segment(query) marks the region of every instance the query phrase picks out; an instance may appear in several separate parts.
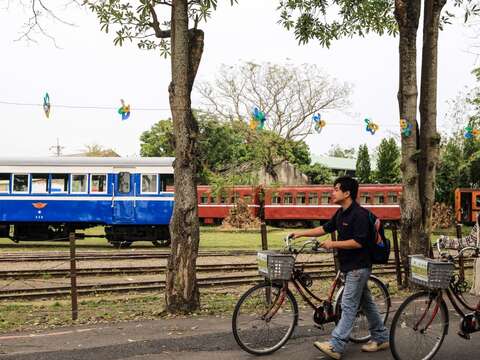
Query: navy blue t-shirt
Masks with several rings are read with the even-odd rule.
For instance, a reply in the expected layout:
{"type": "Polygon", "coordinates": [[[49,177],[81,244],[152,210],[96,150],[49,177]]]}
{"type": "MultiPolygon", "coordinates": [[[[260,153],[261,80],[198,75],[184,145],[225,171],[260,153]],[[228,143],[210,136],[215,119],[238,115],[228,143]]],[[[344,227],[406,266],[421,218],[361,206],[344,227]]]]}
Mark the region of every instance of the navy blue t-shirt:
{"type": "Polygon", "coordinates": [[[355,200],[347,210],[340,208],[328,222],[322,226],[327,233],[338,232],[338,241],[349,240],[353,239],[360,244],[363,248],[353,249],[338,249],[338,258],[341,272],[347,272],[355,269],[368,268],[372,267],[368,246],[370,227],[368,214],[368,210],[361,207],[355,200]]]}

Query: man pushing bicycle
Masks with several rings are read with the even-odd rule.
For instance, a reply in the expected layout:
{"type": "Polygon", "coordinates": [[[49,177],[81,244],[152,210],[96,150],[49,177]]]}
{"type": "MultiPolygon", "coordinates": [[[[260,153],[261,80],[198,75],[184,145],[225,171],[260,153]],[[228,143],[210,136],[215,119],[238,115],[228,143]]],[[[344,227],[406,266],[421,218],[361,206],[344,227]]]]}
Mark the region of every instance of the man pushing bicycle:
{"type": "Polygon", "coordinates": [[[361,207],[356,201],[359,186],[356,180],[345,175],[335,180],[332,193],[333,203],[340,205],[339,209],[329,221],[322,226],[307,231],[291,233],[292,238],[307,237],[318,237],[336,231],[338,232],[338,241],[325,240],[321,245],[324,249],[337,249],[340,269],[345,274],[345,287],[341,302],[342,313],[339,321],[332,333],[329,341],[323,342],[317,341],[313,345],[332,359],[341,359],[350,336],[358,310],[361,308],[368,320],[371,336],[371,340],[362,347],[362,351],[373,352],[389,348],[389,335],[377,307],[372,298],[367,282],[372,270],[372,263],[369,249],[372,238],[369,211],[361,207]]]}

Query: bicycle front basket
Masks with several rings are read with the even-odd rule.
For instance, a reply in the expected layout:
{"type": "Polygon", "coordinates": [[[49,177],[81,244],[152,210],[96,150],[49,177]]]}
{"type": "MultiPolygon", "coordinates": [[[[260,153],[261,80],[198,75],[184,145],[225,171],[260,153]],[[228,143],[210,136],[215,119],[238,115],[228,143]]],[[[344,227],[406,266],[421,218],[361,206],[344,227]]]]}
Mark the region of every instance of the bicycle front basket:
{"type": "Polygon", "coordinates": [[[258,269],[259,273],[263,276],[272,280],[289,280],[292,274],[295,260],[293,256],[287,254],[283,254],[267,251],[257,252],[258,269]]]}
{"type": "Polygon", "coordinates": [[[448,288],[451,279],[453,275],[454,268],[454,264],[450,262],[445,262],[426,258],[422,255],[409,255],[410,269],[410,279],[412,282],[425,287],[433,289],[443,289],[448,288]]]}

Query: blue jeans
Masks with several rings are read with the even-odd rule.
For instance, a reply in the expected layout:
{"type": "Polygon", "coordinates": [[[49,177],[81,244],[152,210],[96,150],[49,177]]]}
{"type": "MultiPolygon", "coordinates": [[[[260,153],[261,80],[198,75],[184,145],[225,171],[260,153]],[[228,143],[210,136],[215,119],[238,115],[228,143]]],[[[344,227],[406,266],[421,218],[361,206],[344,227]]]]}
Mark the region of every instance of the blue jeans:
{"type": "Polygon", "coordinates": [[[341,303],[342,311],[340,320],[332,333],[331,343],[335,352],[342,353],[345,351],[345,347],[348,342],[359,307],[361,307],[368,321],[372,341],[379,343],[385,342],[389,340],[389,333],[383,322],[382,318],[373,300],[367,284],[368,279],[371,273],[371,269],[367,268],[363,268],[350,271],[346,273],[345,285],[341,303]]]}

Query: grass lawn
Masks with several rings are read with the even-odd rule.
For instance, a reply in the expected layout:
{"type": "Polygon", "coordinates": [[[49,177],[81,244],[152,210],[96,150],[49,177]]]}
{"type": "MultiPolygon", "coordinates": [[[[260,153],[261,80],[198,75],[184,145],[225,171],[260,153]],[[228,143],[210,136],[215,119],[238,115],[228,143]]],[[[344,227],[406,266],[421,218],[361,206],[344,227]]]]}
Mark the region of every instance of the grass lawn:
{"type": "MultiPolygon", "coordinates": [[[[217,227],[203,226],[200,229],[200,250],[256,250],[261,249],[261,237],[259,231],[220,231],[217,227]]],[[[65,250],[69,248],[69,243],[64,241],[60,242],[36,241],[25,241],[18,243],[14,243],[10,239],[0,238],[0,251],[8,252],[12,251],[37,250],[65,250]]],[[[77,240],[77,248],[80,250],[117,250],[110,245],[105,238],[89,238],[77,240]]],[[[304,230],[302,229],[285,229],[269,227],[267,236],[269,248],[274,249],[280,249],[283,245],[283,238],[290,232],[304,230]]],[[[141,241],[133,244],[130,248],[137,249],[156,249],[150,242],[141,241]]],[[[439,235],[444,234],[454,236],[455,232],[455,228],[435,232],[432,236],[432,242],[435,242],[439,235]]],[[[104,230],[100,227],[87,229],[85,233],[91,235],[102,235],[104,230]]],[[[464,234],[468,234],[472,228],[464,226],[463,231],[464,234]]],[[[386,230],[387,237],[392,240],[393,238],[390,230],[386,230]]]]}

